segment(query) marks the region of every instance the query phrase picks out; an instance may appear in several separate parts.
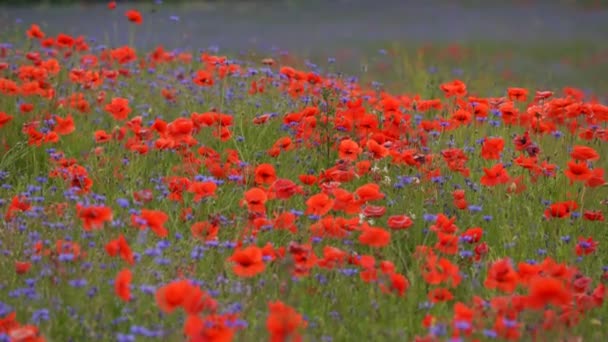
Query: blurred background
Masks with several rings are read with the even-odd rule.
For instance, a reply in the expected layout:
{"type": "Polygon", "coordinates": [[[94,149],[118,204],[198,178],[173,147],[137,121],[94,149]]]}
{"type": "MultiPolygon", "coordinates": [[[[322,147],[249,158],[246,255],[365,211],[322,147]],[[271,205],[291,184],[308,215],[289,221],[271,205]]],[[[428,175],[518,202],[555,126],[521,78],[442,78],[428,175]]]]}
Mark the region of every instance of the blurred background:
{"type": "Polygon", "coordinates": [[[114,46],[132,43],[138,48],[149,49],[161,45],[166,49],[198,51],[206,49],[231,53],[292,56],[322,65],[330,57],[337,60],[339,67],[350,72],[369,70],[394,74],[395,82],[403,82],[404,77],[419,69],[450,68],[457,75],[478,77],[490,72],[501,76],[499,82],[534,81],[540,85],[580,85],[602,90],[608,89],[608,81],[599,75],[608,74],[608,0],[557,0],[551,1],[517,0],[513,1],[453,0],[333,0],[163,1],[156,0],[117,1],[118,7],[112,11],[107,8],[108,1],[43,1],[1,1],[0,13],[1,37],[20,34],[32,23],[38,23],[48,34],[67,33],[75,36],[83,35],[91,39],[92,46],[114,46]],[[143,25],[134,26],[124,18],[124,11],[133,8],[140,10],[144,18],[143,25]],[[394,70],[395,58],[399,58],[398,70],[394,70]]]}

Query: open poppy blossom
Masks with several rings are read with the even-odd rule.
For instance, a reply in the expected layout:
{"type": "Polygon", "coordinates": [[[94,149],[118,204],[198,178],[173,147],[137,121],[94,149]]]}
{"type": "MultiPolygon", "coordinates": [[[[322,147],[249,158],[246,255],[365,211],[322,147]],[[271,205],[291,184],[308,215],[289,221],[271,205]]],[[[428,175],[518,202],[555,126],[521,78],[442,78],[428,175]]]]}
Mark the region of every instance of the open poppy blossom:
{"type": "Polygon", "coordinates": [[[129,21],[134,23],[138,25],[142,24],[143,20],[143,18],[140,12],[136,10],[132,9],[125,12],[125,15],[129,21]]]}
{"type": "Polygon", "coordinates": [[[228,260],[233,263],[233,271],[237,276],[244,277],[251,277],[256,275],[264,271],[266,267],[262,259],[262,250],[258,247],[254,246],[250,246],[240,250],[235,251],[233,255],[228,260]]]}

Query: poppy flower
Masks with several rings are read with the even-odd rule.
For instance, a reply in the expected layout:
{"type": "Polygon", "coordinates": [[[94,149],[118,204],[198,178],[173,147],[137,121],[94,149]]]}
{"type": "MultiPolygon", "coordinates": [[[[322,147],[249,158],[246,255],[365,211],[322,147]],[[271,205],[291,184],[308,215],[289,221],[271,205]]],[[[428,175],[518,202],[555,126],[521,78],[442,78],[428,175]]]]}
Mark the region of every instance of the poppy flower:
{"type": "Polygon", "coordinates": [[[132,272],[128,269],[122,269],[118,274],[115,280],[114,286],[116,295],[125,302],[129,302],[131,298],[130,284],[132,279],[132,272]]]}
{"type": "Polygon", "coordinates": [[[535,309],[541,309],[545,307],[549,304],[552,304],[558,306],[562,306],[570,304],[572,297],[572,293],[568,291],[563,281],[552,277],[539,277],[534,278],[530,283],[528,295],[526,303],[528,307],[535,309]]]}
{"type": "Polygon", "coordinates": [[[55,118],[56,124],[54,128],[53,129],[54,132],[60,135],[67,135],[73,132],[75,129],[73,118],[70,114],[65,118],[64,118],[57,116],[55,118]]]}
{"type": "Polygon", "coordinates": [[[41,30],[40,26],[36,24],[32,24],[26,33],[27,33],[28,38],[31,38],[42,39],[45,37],[45,33],[41,30]]]}
{"type": "Polygon", "coordinates": [[[465,231],[461,236],[465,242],[470,243],[478,243],[481,239],[483,235],[483,229],[479,227],[473,227],[475,228],[470,228],[465,231]]]}
{"type": "Polygon", "coordinates": [[[204,198],[216,196],[215,192],[217,188],[216,183],[209,181],[202,182],[191,182],[188,188],[188,192],[194,193],[194,202],[200,202],[204,198]]]}
{"type": "Polygon", "coordinates": [[[167,214],[161,211],[157,210],[142,209],[140,216],[132,215],[131,218],[132,224],[140,229],[148,228],[154,232],[158,237],[163,238],[167,237],[168,233],[167,229],[164,226],[164,224],[169,218],[167,214]]]}
{"type": "Polygon", "coordinates": [[[265,265],[262,258],[263,256],[262,250],[256,246],[249,246],[244,249],[240,250],[236,250],[233,254],[228,260],[233,263],[233,271],[237,276],[242,277],[252,277],[264,271],[265,269],[265,265]]]}
{"type": "Polygon", "coordinates": [[[219,226],[206,221],[202,222],[197,222],[192,225],[190,229],[192,236],[204,242],[217,240],[217,236],[219,231],[219,226]]]}
{"type": "Polygon", "coordinates": [[[367,184],[363,185],[356,189],[355,192],[358,198],[360,203],[365,203],[381,199],[385,197],[383,193],[381,193],[379,185],[372,183],[367,184]]]}
{"type": "Polygon", "coordinates": [[[139,11],[132,9],[125,12],[125,15],[129,21],[134,23],[138,25],[142,24],[143,20],[141,13],[139,11]]]}
{"type": "Polygon", "coordinates": [[[456,217],[449,218],[449,217],[442,213],[439,213],[435,219],[435,224],[431,225],[430,230],[434,232],[440,232],[450,234],[457,232],[459,228],[454,224],[456,217]]]}
{"type": "Polygon", "coordinates": [[[586,162],[569,161],[567,164],[568,168],[564,172],[569,179],[570,179],[571,183],[578,181],[586,181],[592,176],[592,172],[588,167],[586,162]]]}
{"type": "Polygon", "coordinates": [[[372,139],[369,139],[366,145],[368,151],[371,155],[373,159],[378,160],[376,159],[381,159],[387,156],[389,152],[387,148],[380,144],[376,141],[372,139]]]}
{"type": "Polygon", "coordinates": [[[580,237],[579,236],[578,242],[575,248],[575,252],[577,256],[585,256],[594,253],[599,243],[596,241],[591,237],[586,238],[580,237]]]}
{"type": "Polygon", "coordinates": [[[438,240],[434,246],[436,250],[442,253],[450,255],[456,254],[458,250],[458,244],[459,240],[457,235],[449,234],[444,233],[438,230],[437,235],[438,240]]]}
{"type": "Polygon", "coordinates": [[[490,264],[484,286],[489,289],[497,289],[508,294],[514,292],[518,284],[519,278],[517,272],[513,268],[510,261],[507,259],[502,259],[490,264]]]}
{"type": "Polygon", "coordinates": [[[445,96],[449,98],[450,97],[455,97],[453,96],[460,97],[465,96],[467,92],[467,88],[464,82],[463,82],[459,80],[452,80],[454,81],[444,83],[440,85],[440,89],[443,91],[445,96]]]}
{"type": "Polygon", "coordinates": [[[454,298],[453,294],[448,289],[444,288],[437,288],[430,291],[429,292],[427,297],[431,303],[447,302],[453,300],[454,298]]]}
{"type": "Polygon", "coordinates": [[[594,221],[604,221],[604,216],[602,212],[598,210],[596,211],[589,210],[585,210],[584,214],[583,212],[583,217],[585,220],[594,221]]]}
{"type": "Polygon", "coordinates": [[[228,342],[233,341],[237,325],[234,315],[230,314],[218,315],[220,314],[212,314],[202,317],[192,314],[187,316],[184,326],[184,335],[188,337],[190,342],[199,341],[228,342]]]}
{"type": "Polygon", "coordinates": [[[322,237],[337,238],[339,239],[348,236],[348,230],[343,227],[338,221],[337,219],[332,216],[325,216],[310,226],[310,229],[314,236],[322,237]]]}
{"type": "Polygon", "coordinates": [[[323,249],[323,259],[320,259],[318,262],[319,267],[327,269],[332,269],[343,264],[347,260],[348,254],[344,251],[338,248],[333,247],[329,246],[325,246],[323,249]]]}
{"type": "Polygon", "coordinates": [[[255,175],[255,184],[272,184],[277,178],[276,172],[274,167],[270,164],[259,164],[254,171],[255,175]]]}
{"type": "Polygon", "coordinates": [[[386,212],[386,207],[382,206],[380,206],[366,205],[363,209],[361,213],[366,217],[369,218],[378,218],[383,216],[386,212]]]}
{"type": "Polygon", "coordinates": [[[504,148],[504,142],[503,138],[497,137],[492,137],[490,138],[486,138],[483,143],[481,151],[481,155],[483,159],[490,160],[500,160],[500,155],[504,148]]]}
{"type": "Polygon", "coordinates": [[[266,327],[270,335],[270,341],[274,342],[285,341],[301,341],[300,330],[306,328],[307,323],[302,316],[293,308],[280,301],[268,302],[269,315],[266,320],[266,327]]]}
{"type": "Polygon", "coordinates": [[[481,184],[487,186],[495,186],[500,184],[504,184],[508,183],[510,178],[507,172],[502,163],[498,163],[490,168],[483,168],[484,174],[480,180],[481,184]]]}
{"type": "Polygon", "coordinates": [[[380,285],[381,290],[385,293],[394,293],[401,297],[402,297],[410,286],[409,280],[403,275],[395,272],[391,272],[388,277],[389,285],[381,284],[380,285]]]}
{"type": "Polygon", "coordinates": [[[381,228],[376,227],[362,226],[362,232],[359,236],[358,240],[361,244],[366,245],[372,247],[379,248],[384,247],[390,243],[391,233],[381,228]]]}
{"type": "Polygon", "coordinates": [[[535,100],[544,100],[549,98],[554,95],[552,91],[536,91],[535,96],[535,100]]]}
{"type": "Polygon", "coordinates": [[[346,139],[341,141],[338,147],[338,152],[339,158],[346,160],[352,161],[356,161],[358,157],[362,150],[356,142],[350,139],[346,139]]]}
{"type": "Polygon", "coordinates": [[[564,218],[569,217],[572,212],[578,208],[577,202],[571,201],[566,201],[564,202],[557,202],[552,204],[545,210],[544,215],[547,219],[554,218],[564,218]]]}
{"type": "Polygon", "coordinates": [[[453,199],[453,203],[455,207],[461,210],[467,209],[468,205],[468,204],[465,197],[465,191],[462,189],[458,189],[454,191],[453,191],[452,195],[453,199]]]}
{"type": "Polygon", "coordinates": [[[88,231],[92,229],[99,229],[103,227],[104,223],[112,220],[112,209],[104,206],[95,206],[83,207],[77,204],[77,211],[78,217],[82,220],[85,231],[88,231]]]}
{"type": "Polygon", "coordinates": [[[157,305],[160,309],[166,313],[170,314],[178,307],[182,306],[192,287],[189,281],[185,280],[177,280],[158,288],[155,295],[157,305]]]}
{"type": "Polygon", "coordinates": [[[333,206],[335,201],[328,196],[328,195],[324,193],[320,193],[312,196],[306,201],[307,208],[306,210],[306,214],[310,214],[318,216],[322,216],[326,214],[331,210],[333,206]]]}
{"type": "Polygon", "coordinates": [[[5,214],[5,221],[9,221],[13,219],[15,211],[19,212],[23,212],[28,211],[31,209],[31,205],[29,201],[26,197],[20,196],[14,196],[5,214]]]}
{"type": "Polygon", "coordinates": [[[1,128],[13,119],[13,116],[9,115],[4,112],[0,112],[0,128],[1,128]]]}
{"type": "Polygon", "coordinates": [[[590,147],[586,146],[583,146],[578,145],[574,146],[570,154],[570,155],[574,160],[581,161],[595,161],[599,160],[600,157],[598,152],[594,149],[590,147]]]}
{"type": "Polygon", "coordinates": [[[394,230],[398,230],[407,229],[413,225],[413,221],[409,216],[405,215],[393,215],[388,218],[387,223],[388,227],[394,230]]]}
{"type": "Polygon", "coordinates": [[[602,168],[593,168],[595,169],[591,170],[591,174],[587,180],[585,184],[587,187],[591,187],[592,188],[602,186],[606,184],[606,182],[604,178],[604,169],[602,168]]]}
{"type": "Polygon", "coordinates": [[[508,96],[509,100],[513,101],[517,101],[524,102],[527,100],[528,92],[528,90],[524,88],[517,88],[513,87],[507,89],[508,96]]]}
{"type": "Polygon", "coordinates": [[[278,179],[273,182],[270,188],[271,193],[273,194],[275,198],[283,200],[287,200],[296,194],[302,194],[303,192],[302,188],[295,183],[288,179],[278,179]]]}
{"type": "Polygon", "coordinates": [[[120,98],[113,98],[110,103],[105,106],[105,111],[112,115],[116,120],[121,121],[126,120],[131,112],[131,108],[129,106],[129,102],[127,99],[118,97],[120,98]]]}
{"type": "Polygon", "coordinates": [[[193,82],[198,85],[202,87],[205,87],[214,85],[214,80],[213,75],[209,72],[205,70],[198,70],[193,79],[193,82]]]}
{"type": "Polygon", "coordinates": [[[16,273],[21,275],[27,273],[31,267],[31,263],[29,262],[22,262],[16,261],[15,264],[15,269],[16,273]]]}
{"type": "Polygon", "coordinates": [[[265,191],[259,188],[252,188],[244,193],[244,201],[247,205],[249,211],[254,212],[266,212],[265,204],[268,198],[268,197],[265,191]]]}

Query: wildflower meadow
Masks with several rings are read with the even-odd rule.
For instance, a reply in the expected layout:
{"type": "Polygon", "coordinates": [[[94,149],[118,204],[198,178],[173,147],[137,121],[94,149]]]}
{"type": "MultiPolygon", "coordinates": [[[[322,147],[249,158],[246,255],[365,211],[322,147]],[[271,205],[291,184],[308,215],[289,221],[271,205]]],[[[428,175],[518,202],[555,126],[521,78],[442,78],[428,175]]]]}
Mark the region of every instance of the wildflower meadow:
{"type": "MultiPolygon", "coordinates": [[[[415,47],[391,42],[365,42],[362,54],[293,53],[274,48],[264,51],[223,51],[220,47],[166,48],[148,38],[149,47],[137,44],[150,12],[124,2],[110,2],[98,9],[128,27],[94,42],[85,35],[64,33],[45,23],[28,21],[3,27],[0,44],[0,341],[420,341],[604,341],[608,336],[606,285],[608,281],[608,185],[605,172],[608,158],[608,86],[600,74],[608,75],[608,55],[591,44],[588,48],[508,45],[420,44],[415,47]],[[571,67],[566,76],[548,63],[557,54],[571,67]],[[129,42],[116,44],[111,37],[117,34],[129,42]]],[[[152,24],[160,31],[180,21],[161,5],[154,12],[170,20],[152,24]]],[[[112,33],[112,22],[98,30],[112,33]]]]}

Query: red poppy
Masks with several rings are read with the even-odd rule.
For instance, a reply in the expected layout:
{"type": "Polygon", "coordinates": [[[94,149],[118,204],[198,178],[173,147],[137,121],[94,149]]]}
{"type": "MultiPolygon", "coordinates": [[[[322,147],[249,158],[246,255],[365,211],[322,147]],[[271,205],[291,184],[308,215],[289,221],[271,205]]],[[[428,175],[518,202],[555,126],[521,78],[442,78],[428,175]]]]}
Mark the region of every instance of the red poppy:
{"type": "Polygon", "coordinates": [[[302,188],[290,180],[288,179],[278,179],[271,184],[270,190],[274,197],[278,199],[285,200],[289,199],[296,194],[302,194],[303,192],[302,188]]]}
{"type": "Polygon", "coordinates": [[[592,172],[588,167],[585,161],[578,162],[574,161],[570,161],[567,163],[568,167],[564,172],[569,179],[571,183],[578,181],[586,182],[592,175],[592,172]]]}
{"type": "Polygon", "coordinates": [[[131,265],[135,263],[134,255],[128,243],[121,233],[118,238],[109,242],[105,247],[106,252],[111,256],[119,255],[125,261],[131,265]]]}
{"type": "Polygon", "coordinates": [[[453,81],[444,83],[440,85],[440,89],[444,92],[445,96],[449,98],[454,96],[459,97],[465,96],[467,92],[467,89],[465,83],[459,80],[455,80],[453,81]]]}
{"type": "Polygon", "coordinates": [[[537,276],[530,283],[528,295],[526,303],[528,307],[535,309],[540,309],[544,308],[549,304],[560,306],[569,305],[572,299],[572,295],[561,280],[551,277],[543,277],[537,276]]]}
{"type": "Polygon", "coordinates": [[[594,211],[590,210],[585,210],[583,216],[583,217],[585,220],[594,221],[604,221],[604,216],[602,212],[598,210],[594,211]]]}
{"type": "Polygon", "coordinates": [[[360,203],[365,203],[381,199],[385,197],[383,193],[381,193],[379,185],[372,183],[367,184],[363,185],[356,189],[355,193],[357,196],[360,203]]]}
{"type": "Polygon", "coordinates": [[[483,229],[479,227],[473,227],[475,228],[470,228],[465,231],[461,236],[465,242],[470,243],[478,243],[481,239],[483,235],[483,229]]]}
{"type": "Polygon", "coordinates": [[[233,270],[236,275],[242,277],[252,277],[264,271],[265,269],[265,265],[262,258],[263,256],[262,250],[256,246],[249,246],[244,249],[240,250],[236,250],[233,254],[228,260],[233,263],[233,270]]]}
{"type": "Polygon", "coordinates": [[[232,341],[236,330],[236,317],[232,314],[225,314],[221,315],[215,314],[211,314],[204,317],[201,317],[197,315],[188,315],[184,325],[184,335],[189,337],[188,341],[195,342],[209,341],[218,342],[228,342],[232,341]]]}
{"type": "Polygon", "coordinates": [[[508,93],[508,99],[512,101],[516,101],[525,102],[527,99],[528,94],[528,90],[524,88],[518,88],[512,87],[514,88],[509,88],[507,89],[508,93]]]}
{"type": "Polygon", "coordinates": [[[493,137],[489,138],[486,138],[483,143],[481,153],[482,158],[489,160],[499,160],[502,152],[504,148],[504,142],[503,138],[497,137],[499,138],[493,137]]]}
{"type": "Polygon", "coordinates": [[[564,218],[569,217],[572,212],[578,208],[577,202],[571,201],[566,201],[564,202],[557,202],[550,205],[549,208],[545,210],[544,215],[547,218],[564,218]]]}
{"type": "Polygon", "coordinates": [[[4,112],[0,112],[0,128],[2,128],[2,127],[13,119],[13,116],[9,115],[4,112]]]}
{"type": "Polygon", "coordinates": [[[15,269],[16,273],[21,275],[26,273],[30,270],[31,266],[31,263],[29,262],[24,262],[16,261],[15,264],[15,269]]]}
{"type": "Polygon", "coordinates": [[[583,146],[577,145],[575,146],[574,146],[570,155],[574,160],[587,161],[595,161],[599,160],[600,157],[598,152],[594,149],[590,147],[586,146],[583,146]]]}
{"type": "Polygon", "coordinates": [[[158,288],[155,295],[157,304],[160,309],[166,313],[171,313],[178,307],[182,306],[192,287],[189,281],[185,280],[178,280],[158,288]]]}
{"type": "Polygon", "coordinates": [[[430,291],[429,292],[427,297],[431,303],[447,302],[453,300],[454,298],[453,294],[448,289],[444,288],[437,288],[430,291]]]}
{"type": "Polygon", "coordinates": [[[125,12],[125,15],[129,21],[139,25],[142,24],[143,20],[141,13],[139,11],[132,9],[125,12]]]}
{"type": "Polygon", "coordinates": [[[484,286],[489,289],[497,289],[503,292],[508,293],[512,293],[516,288],[519,280],[517,272],[513,268],[509,259],[501,259],[491,264],[488,270],[487,277],[484,283],[484,286]]]}
{"type": "Polygon", "coordinates": [[[338,147],[339,154],[339,158],[352,161],[356,161],[358,157],[362,150],[356,142],[350,139],[346,139],[341,141],[338,147]]]}
{"type": "Polygon", "coordinates": [[[483,168],[484,174],[480,180],[481,184],[487,186],[495,186],[500,184],[504,184],[508,183],[510,178],[506,170],[503,166],[501,162],[492,167],[488,169],[489,168],[483,168]]]}
{"type": "Polygon", "coordinates": [[[252,188],[244,193],[244,201],[247,205],[249,211],[254,212],[266,212],[265,204],[268,198],[266,192],[259,188],[252,188]]]}
{"type": "Polygon", "coordinates": [[[385,293],[394,293],[401,297],[404,295],[407,290],[410,286],[408,279],[404,275],[397,273],[389,272],[389,281],[390,283],[388,287],[384,284],[380,284],[381,290],[385,293]]]}
{"type": "Polygon", "coordinates": [[[128,269],[122,269],[118,274],[115,280],[114,286],[116,295],[124,301],[129,302],[131,298],[130,286],[132,278],[132,272],[128,269]]]}
{"type": "Polygon", "coordinates": [[[413,225],[413,221],[409,216],[405,215],[393,215],[388,218],[387,224],[391,229],[396,230],[407,229],[413,225]]]}
{"type": "Polygon", "coordinates": [[[216,183],[210,181],[198,182],[191,182],[188,188],[188,192],[194,193],[194,202],[200,202],[203,198],[212,197],[216,196],[215,192],[217,188],[216,183]]]}
{"type": "Polygon", "coordinates": [[[131,112],[131,108],[129,106],[129,102],[127,99],[118,97],[120,98],[113,98],[111,102],[105,106],[105,111],[112,115],[115,119],[121,121],[126,120],[131,112]]]}
{"type": "Polygon", "coordinates": [[[458,250],[458,245],[459,239],[457,235],[450,234],[446,234],[438,230],[437,235],[438,240],[434,247],[439,252],[450,255],[456,254],[458,250]]]}
{"type": "Polygon", "coordinates": [[[384,247],[390,243],[391,233],[381,228],[375,227],[370,227],[365,224],[362,228],[361,227],[362,232],[358,239],[361,244],[366,245],[373,247],[378,248],[384,247]]]}
{"type": "Polygon", "coordinates": [[[306,328],[307,323],[299,313],[293,308],[279,301],[268,303],[269,313],[266,322],[267,329],[270,334],[270,341],[274,342],[287,341],[300,341],[301,339],[300,330],[306,328]]]}
{"type": "Polygon", "coordinates": [[[65,118],[64,118],[57,116],[55,118],[56,124],[54,128],[53,127],[53,131],[59,135],[67,135],[71,133],[75,130],[74,122],[72,117],[73,116],[69,115],[65,118]]]}
{"type": "Polygon", "coordinates": [[[83,207],[77,204],[77,211],[78,217],[82,220],[84,229],[88,231],[92,229],[99,229],[103,227],[104,223],[112,220],[112,209],[104,206],[95,206],[83,207]]]}
{"type": "Polygon", "coordinates": [[[465,197],[465,191],[462,189],[458,189],[452,192],[453,202],[454,206],[459,209],[462,210],[466,209],[468,206],[468,204],[465,197]]]}
{"type": "Polygon", "coordinates": [[[132,224],[140,229],[148,228],[154,232],[158,237],[163,238],[167,237],[168,233],[167,229],[164,226],[164,224],[169,218],[167,214],[163,212],[158,210],[154,210],[142,209],[140,216],[132,215],[131,218],[132,224]]]}
{"type": "Polygon", "coordinates": [[[327,194],[323,193],[319,193],[310,197],[306,202],[307,207],[306,214],[310,214],[320,216],[327,214],[331,210],[333,206],[335,201],[328,196],[327,194]]]}
{"type": "Polygon", "coordinates": [[[274,167],[270,164],[259,164],[254,171],[255,175],[255,184],[272,184],[277,178],[276,172],[274,167]]]}
{"type": "Polygon", "coordinates": [[[204,87],[208,86],[212,86],[214,84],[214,80],[213,75],[209,72],[205,70],[198,70],[196,74],[193,79],[193,82],[198,85],[204,87]]]}
{"type": "Polygon", "coordinates": [[[192,225],[190,229],[192,236],[204,242],[217,240],[217,236],[219,231],[219,226],[211,223],[207,221],[197,222],[192,225]]]}
{"type": "Polygon", "coordinates": [[[602,186],[606,184],[606,182],[604,178],[604,169],[602,168],[594,168],[591,172],[591,174],[587,180],[585,184],[587,187],[591,187],[592,188],[602,186]]]}
{"type": "Polygon", "coordinates": [[[586,238],[582,237],[578,237],[578,242],[575,248],[575,252],[577,256],[585,256],[594,253],[599,243],[596,241],[591,237],[586,238]]]}
{"type": "Polygon", "coordinates": [[[26,33],[29,38],[43,39],[45,37],[45,33],[41,30],[40,26],[36,24],[32,24],[26,33]]]}
{"type": "Polygon", "coordinates": [[[435,222],[430,228],[431,231],[436,232],[440,232],[450,234],[454,233],[458,231],[458,227],[453,223],[456,221],[456,217],[449,218],[449,217],[442,213],[439,213],[436,217],[435,222]]]}

